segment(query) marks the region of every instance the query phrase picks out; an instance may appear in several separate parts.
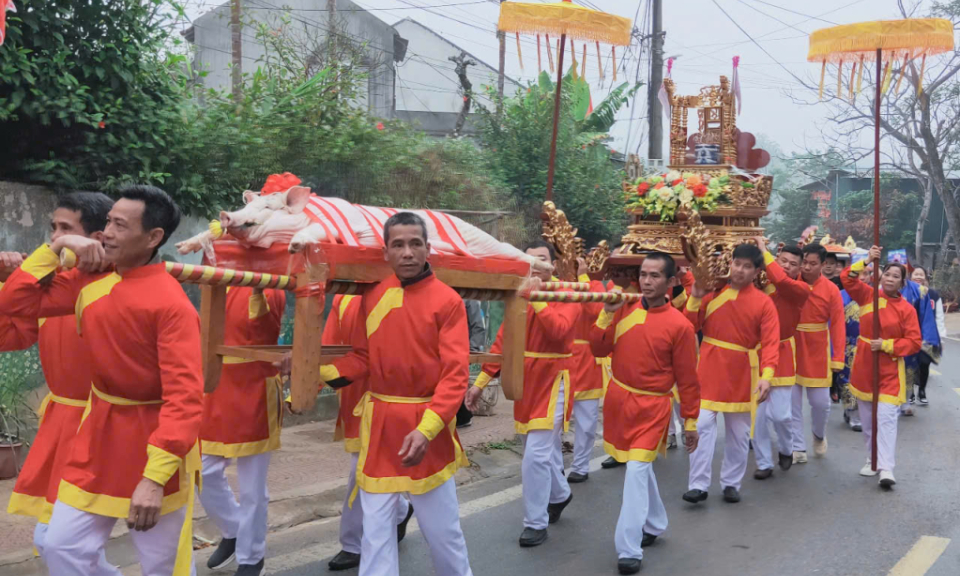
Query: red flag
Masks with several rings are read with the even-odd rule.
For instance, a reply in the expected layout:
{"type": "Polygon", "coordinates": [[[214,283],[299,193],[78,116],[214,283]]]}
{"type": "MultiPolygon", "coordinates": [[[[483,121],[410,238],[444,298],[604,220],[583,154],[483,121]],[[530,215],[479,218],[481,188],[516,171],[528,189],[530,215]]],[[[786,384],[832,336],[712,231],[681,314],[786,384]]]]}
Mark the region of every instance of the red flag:
{"type": "Polygon", "coordinates": [[[734,96],[738,115],[740,114],[742,97],[739,76],[739,64],[740,56],[734,56],[733,59],[732,86],[734,96]]]}
{"type": "Polygon", "coordinates": [[[0,0],[0,45],[2,45],[5,39],[6,15],[6,11],[17,12],[12,0],[0,0]]]}

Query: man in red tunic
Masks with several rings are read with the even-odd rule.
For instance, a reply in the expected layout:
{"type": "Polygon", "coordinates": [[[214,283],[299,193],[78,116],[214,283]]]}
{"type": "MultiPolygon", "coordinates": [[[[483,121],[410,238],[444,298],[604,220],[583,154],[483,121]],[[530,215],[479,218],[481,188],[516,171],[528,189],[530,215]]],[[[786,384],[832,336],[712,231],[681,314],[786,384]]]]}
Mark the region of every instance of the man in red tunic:
{"type": "Polygon", "coordinates": [[[94,239],[67,235],[37,249],[10,278],[0,294],[0,308],[29,317],[53,317],[76,313],[77,328],[87,345],[92,371],[92,394],[66,464],[46,539],[46,560],[51,573],[60,576],[87,576],[93,573],[120,575],[119,570],[98,571],[102,552],[117,518],[126,518],[144,576],[187,576],[193,568],[191,520],[195,481],[200,469],[199,435],[203,393],[199,317],[177,281],[166,272],[156,253],[177,227],[181,215],[175,203],[161,190],[148,186],[133,186],[120,190],[121,197],[110,210],[102,244],[94,239]],[[69,249],[79,258],[79,269],[57,274],[61,250],[69,249]],[[54,273],[49,286],[39,282],[54,273]]]}
{"type": "MultiPolygon", "coordinates": [[[[255,568],[263,568],[266,550],[268,493],[267,475],[271,452],[279,449],[283,407],[282,384],[277,370],[271,363],[225,356],[220,381],[215,391],[204,396],[202,435],[203,488],[200,498],[204,508],[221,531],[222,539],[217,549],[208,560],[207,566],[212,569],[222,569],[236,558],[241,570],[253,573],[255,568]],[[239,502],[227,481],[225,471],[231,459],[236,459],[239,493],[239,502]]],[[[286,299],[283,290],[267,290],[245,287],[227,287],[224,343],[231,346],[275,345],[278,341],[286,299]]]]}
{"type": "Polygon", "coordinates": [[[797,350],[797,376],[792,399],[793,431],[793,463],[807,463],[806,440],[803,419],[803,393],[806,389],[811,415],[811,426],[814,439],[814,454],[820,458],[827,452],[826,425],[831,406],[830,391],[833,372],[843,371],[845,361],[846,323],[842,298],[839,289],[828,279],[822,276],[821,271],[826,255],[826,249],[818,244],[804,246],[801,273],[802,278],[811,288],[810,296],[802,310],[796,336],[797,350]]]}
{"type": "MultiPolygon", "coordinates": [[[[8,513],[35,517],[38,521],[34,535],[34,545],[40,556],[44,555],[44,539],[56,499],[61,477],[61,471],[67,459],[89,396],[91,378],[89,357],[76,328],[76,320],[72,315],[48,318],[24,318],[11,316],[0,308],[0,351],[24,350],[37,342],[44,376],[50,391],[41,406],[39,429],[15,484],[8,506],[8,513]]],[[[78,192],[62,196],[52,215],[50,241],[54,242],[66,234],[80,235],[100,241],[113,200],[101,193],[78,192]]],[[[3,268],[11,272],[23,262],[20,253],[0,253],[3,268]]],[[[4,273],[1,279],[5,280],[9,274],[4,273]]]]}
{"type": "Polygon", "coordinates": [[[618,569],[621,574],[636,574],[640,569],[644,546],[650,545],[667,528],[667,519],[652,465],[658,453],[665,449],[669,421],[672,417],[672,391],[675,385],[679,391],[682,417],[684,421],[686,447],[689,453],[696,449],[698,441],[696,422],[700,409],[699,386],[696,368],[696,336],[690,324],[678,310],[668,302],[667,296],[677,281],[675,263],[669,255],[655,252],[645,256],[640,273],[641,302],[626,306],[622,303],[605,306],[589,335],[593,353],[599,356],[613,353],[612,376],[604,401],[604,449],[612,457],[627,464],[621,509],[615,536],[618,559],[618,569]],[[638,363],[640,356],[647,360],[638,363]]]}
{"type": "MultiPolygon", "coordinates": [[[[570,370],[573,408],[572,413],[575,434],[573,460],[567,482],[578,483],[586,481],[589,477],[589,462],[595,442],[600,400],[604,392],[604,383],[605,357],[595,357],[591,351],[588,339],[589,332],[603,308],[603,304],[597,303],[582,304],[581,314],[574,329],[574,351],[570,370]]],[[[578,281],[590,284],[590,290],[594,292],[605,292],[606,288],[602,282],[596,280],[592,281],[588,275],[585,261],[580,259],[578,281]]]]}
{"type": "Polygon", "coordinates": [[[356,322],[351,341],[354,349],[347,356],[321,368],[321,379],[336,388],[366,379],[369,389],[355,411],[361,418],[360,442],[356,479],[363,511],[360,571],[361,576],[399,575],[396,514],[404,492],[409,492],[421,530],[430,547],[436,574],[455,576],[472,576],[460,521],[454,474],[459,468],[468,464],[455,429],[455,416],[463,400],[469,377],[469,350],[467,318],[463,302],[458,294],[435,277],[427,262],[430,248],[424,221],[413,213],[403,212],[391,216],[384,226],[384,253],[395,274],[368,290],[363,296],[362,311],[363,322],[356,322]]]}
{"type": "Polygon", "coordinates": [[[773,472],[773,462],[771,452],[770,423],[776,429],[780,469],[787,471],[792,465],[793,433],[792,406],[792,392],[796,379],[796,327],[799,322],[801,311],[811,292],[809,285],[799,279],[802,251],[796,246],[784,246],[776,259],[766,249],[764,238],[757,238],[757,245],[763,249],[766,273],[770,282],[765,289],[773,301],[778,313],[780,332],[779,363],[772,379],[769,400],[757,406],[754,451],[757,466],[754,477],[760,481],[769,478],[773,472]]]}
{"type": "MultiPolygon", "coordinates": [[[[339,537],[342,549],[327,565],[331,571],[340,571],[354,568],[360,565],[363,526],[363,512],[362,501],[358,498],[350,502],[356,486],[356,471],[361,444],[360,439],[361,417],[354,414],[354,410],[368,390],[366,380],[360,380],[337,390],[339,408],[335,431],[335,440],[343,439],[345,451],[353,457],[341,513],[339,537]]],[[[336,295],[333,300],[331,309],[325,321],[322,345],[349,345],[354,328],[361,319],[362,297],[353,295],[336,295]]],[[[398,542],[404,538],[408,522],[414,511],[407,498],[399,498],[396,521],[398,526],[398,542]]]]}
{"type": "MultiPolygon", "coordinates": [[[[559,521],[563,509],[572,501],[572,493],[563,472],[561,437],[568,425],[571,406],[570,366],[573,355],[573,331],[580,313],[580,304],[533,302],[527,307],[524,361],[524,386],[522,398],[514,402],[515,431],[524,437],[524,450],[521,469],[524,509],[524,528],[519,539],[520,547],[535,547],[547,540],[547,525],[559,521]]],[[[468,408],[473,409],[487,383],[500,372],[500,364],[484,364],[481,373],[467,394],[468,408]]],[[[539,239],[525,248],[527,254],[553,264],[555,260],[554,246],[539,239]]],[[[499,353],[502,349],[502,327],[490,352],[499,353]]]]}
{"type": "Polygon", "coordinates": [[[696,330],[703,332],[698,373],[701,386],[701,408],[697,425],[701,440],[697,449],[690,455],[689,491],[682,496],[685,501],[699,503],[707,499],[715,446],[718,414],[723,413],[725,428],[725,447],[720,479],[725,502],[740,502],[739,488],[746,469],[751,431],[757,404],[766,399],[775,370],[779,362],[779,324],[776,308],[770,298],[754,286],[754,281],[762,266],[763,258],[759,248],[751,244],[742,244],[733,250],[729,285],[709,294],[702,286],[695,285],[686,306],[685,314],[696,330]]]}

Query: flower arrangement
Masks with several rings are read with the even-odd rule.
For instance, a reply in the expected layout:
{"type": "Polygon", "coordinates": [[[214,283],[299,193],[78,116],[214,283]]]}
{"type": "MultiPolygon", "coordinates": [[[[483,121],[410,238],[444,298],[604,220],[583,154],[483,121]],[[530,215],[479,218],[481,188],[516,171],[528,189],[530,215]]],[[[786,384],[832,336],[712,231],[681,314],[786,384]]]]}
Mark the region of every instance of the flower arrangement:
{"type": "Polygon", "coordinates": [[[659,215],[661,221],[675,221],[678,210],[682,211],[713,212],[719,205],[732,203],[729,196],[732,186],[728,175],[725,171],[715,178],[705,174],[671,171],[665,174],[642,177],[631,183],[626,183],[624,187],[624,198],[627,210],[638,210],[646,214],[659,215]]]}

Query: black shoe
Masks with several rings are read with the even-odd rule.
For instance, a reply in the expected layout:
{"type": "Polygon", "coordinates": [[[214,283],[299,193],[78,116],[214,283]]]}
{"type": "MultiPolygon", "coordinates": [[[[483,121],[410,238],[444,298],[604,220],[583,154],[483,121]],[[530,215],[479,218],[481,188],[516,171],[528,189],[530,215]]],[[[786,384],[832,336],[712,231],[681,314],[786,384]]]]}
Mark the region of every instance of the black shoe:
{"type": "Polygon", "coordinates": [[[692,489],[685,493],[682,497],[685,501],[696,504],[702,502],[706,500],[708,496],[708,492],[701,490],[696,489],[692,489]]]}
{"type": "Polygon", "coordinates": [[[527,527],[523,531],[519,539],[519,545],[522,547],[535,547],[541,545],[547,540],[548,534],[547,529],[541,529],[539,530],[527,527]]]}
{"type": "Polygon", "coordinates": [[[757,469],[754,474],[754,478],[758,480],[763,480],[767,479],[771,477],[773,473],[773,469],[757,469]]]}
{"type": "Polygon", "coordinates": [[[624,575],[637,574],[641,568],[641,560],[634,558],[622,558],[618,560],[618,568],[619,574],[624,575]]]}
{"type": "Polygon", "coordinates": [[[732,503],[737,503],[741,501],[740,495],[737,489],[733,487],[727,487],[723,489],[723,498],[725,502],[732,503]]]}
{"type": "Polygon", "coordinates": [[[397,525],[397,539],[398,543],[404,539],[406,532],[408,523],[412,517],[414,512],[414,508],[411,502],[409,505],[407,514],[404,520],[397,525]]]}
{"type": "Polygon", "coordinates": [[[923,405],[928,405],[928,402],[925,390],[920,390],[918,393],[917,398],[920,404],[923,405]]]}
{"type": "Polygon", "coordinates": [[[563,511],[570,503],[573,497],[572,492],[569,497],[563,502],[548,505],[548,509],[549,523],[552,524],[558,521],[563,511]]]}
{"type": "Polygon", "coordinates": [[[264,559],[261,559],[257,564],[249,565],[240,565],[234,576],[264,576],[266,573],[264,559]]]}
{"type": "Polygon", "coordinates": [[[657,540],[658,536],[644,532],[643,533],[641,544],[641,548],[645,548],[653,544],[657,540]]]}
{"type": "Polygon", "coordinates": [[[236,538],[228,539],[222,539],[217,548],[207,562],[207,567],[212,570],[216,570],[221,569],[233,562],[236,556],[236,538]]]}
{"type": "Polygon", "coordinates": [[[851,431],[862,432],[862,425],[860,424],[856,424],[851,427],[851,431]]]}
{"type": "Polygon", "coordinates": [[[786,471],[791,468],[793,463],[792,454],[786,454],[778,453],[778,463],[781,470],[786,471]]]}
{"type": "Polygon", "coordinates": [[[572,472],[567,478],[569,483],[581,483],[587,481],[589,477],[589,473],[583,474],[576,472],[572,472]]]}
{"type": "Polygon", "coordinates": [[[358,567],[360,563],[360,554],[348,552],[343,550],[341,550],[334,558],[329,561],[328,566],[329,570],[334,571],[342,571],[358,567]]]}
{"type": "Polygon", "coordinates": [[[614,457],[609,457],[601,463],[601,467],[605,469],[610,469],[625,465],[626,464],[618,461],[614,457]]]}
{"type": "Polygon", "coordinates": [[[913,393],[911,393],[909,399],[909,404],[911,405],[915,404],[916,398],[915,394],[913,393]]]}

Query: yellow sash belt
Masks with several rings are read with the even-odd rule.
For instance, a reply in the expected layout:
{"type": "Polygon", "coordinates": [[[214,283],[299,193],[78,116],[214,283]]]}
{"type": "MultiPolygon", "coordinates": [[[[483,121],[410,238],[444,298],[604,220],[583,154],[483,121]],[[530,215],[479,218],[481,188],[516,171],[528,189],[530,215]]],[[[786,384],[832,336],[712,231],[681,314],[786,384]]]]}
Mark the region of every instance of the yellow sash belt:
{"type": "Polygon", "coordinates": [[[78,400],[56,395],[51,392],[46,395],[37,411],[37,414],[39,418],[39,424],[43,424],[43,418],[48,407],[51,402],[63,405],[79,408],[84,408],[87,406],[88,400],[78,400]]]}
{"type": "MultiPolygon", "coordinates": [[[[617,379],[611,373],[610,380],[623,389],[631,393],[639,395],[657,397],[667,397],[670,405],[670,413],[672,419],[673,407],[673,392],[675,387],[666,392],[656,392],[638,389],[630,386],[617,379]]],[[[658,444],[658,451],[662,457],[666,455],[666,437],[669,431],[669,426],[664,431],[663,436],[658,444]]]]}
{"type": "MultiPolygon", "coordinates": [[[[184,458],[180,465],[188,478],[188,497],[186,513],[179,538],[175,565],[171,576],[190,576],[193,565],[192,553],[193,549],[193,542],[192,521],[196,487],[200,485],[200,472],[202,468],[199,439],[184,458]]],[[[150,400],[144,401],[128,399],[108,394],[98,389],[96,385],[92,385],[91,390],[99,399],[113,405],[122,406],[132,406],[155,405],[163,404],[164,400],[150,400]]],[[[90,407],[88,403],[84,418],[89,413],[90,407]]]]}
{"type": "Polygon", "coordinates": [[[797,331],[802,332],[806,332],[810,333],[828,331],[828,324],[824,323],[803,323],[797,325],[797,331]]]}
{"type": "Polygon", "coordinates": [[[751,349],[732,343],[719,340],[705,336],[703,342],[708,343],[719,348],[746,353],[748,358],[751,369],[751,374],[750,413],[751,419],[750,436],[753,437],[754,433],[757,405],[757,399],[756,390],[759,380],[759,358],[758,351],[760,346],[751,349]]]}
{"type": "Polygon", "coordinates": [[[572,357],[572,353],[543,353],[539,352],[525,351],[524,356],[525,358],[548,359],[559,359],[568,358],[572,357]]]}

